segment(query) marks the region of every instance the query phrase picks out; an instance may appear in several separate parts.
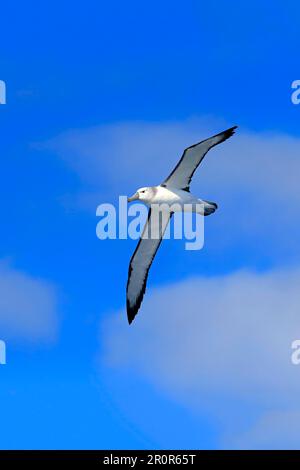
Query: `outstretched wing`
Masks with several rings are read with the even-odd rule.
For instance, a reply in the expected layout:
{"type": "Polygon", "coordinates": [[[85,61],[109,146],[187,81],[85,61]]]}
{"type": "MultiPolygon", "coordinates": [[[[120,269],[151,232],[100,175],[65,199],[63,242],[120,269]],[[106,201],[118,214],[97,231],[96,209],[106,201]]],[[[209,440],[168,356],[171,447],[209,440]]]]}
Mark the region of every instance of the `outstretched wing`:
{"type": "Polygon", "coordinates": [[[162,184],[162,186],[180,189],[189,190],[189,186],[194,173],[208,151],[213,147],[226,140],[233,135],[237,126],[233,127],[205,140],[191,146],[185,149],[180,160],[169,176],[167,178],[162,184]]]}
{"type": "Polygon", "coordinates": [[[127,313],[129,325],[132,322],[140,307],[146,288],[146,284],[149,270],[161,242],[169,221],[172,215],[172,213],[154,208],[150,208],[147,221],[143,230],[143,233],[134,252],[130,261],[128,276],[126,295],[127,295],[127,313]]]}

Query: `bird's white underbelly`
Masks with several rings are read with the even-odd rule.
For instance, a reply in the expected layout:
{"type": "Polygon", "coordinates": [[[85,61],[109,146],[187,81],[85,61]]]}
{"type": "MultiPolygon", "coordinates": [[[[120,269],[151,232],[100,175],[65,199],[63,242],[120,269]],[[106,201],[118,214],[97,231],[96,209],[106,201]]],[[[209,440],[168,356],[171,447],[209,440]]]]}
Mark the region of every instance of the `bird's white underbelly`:
{"type": "Polygon", "coordinates": [[[183,210],[189,212],[197,212],[202,213],[201,203],[202,201],[197,198],[190,193],[179,189],[170,189],[162,187],[157,187],[157,191],[152,199],[150,204],[166,205],[170,207],[174,212],[183,210]]]}

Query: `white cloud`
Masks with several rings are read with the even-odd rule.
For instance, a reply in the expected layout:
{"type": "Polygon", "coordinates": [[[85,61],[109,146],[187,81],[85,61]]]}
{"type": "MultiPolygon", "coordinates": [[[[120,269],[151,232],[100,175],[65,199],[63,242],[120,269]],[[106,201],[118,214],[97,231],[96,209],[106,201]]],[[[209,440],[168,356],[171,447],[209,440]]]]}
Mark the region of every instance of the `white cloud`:
{"type": "MultiPolygon", "coordinates": [[[[256,133],[240,128],[231,139],[211,150],[193,178],[192,192],[200,197],[218,202],[219,210],[214,216],[214,234],[211,238],[212,245],[221,250],[229,246],[236,248],[243,243],[259,249],[265,254],[277,252],[286,260],[292,257],[298,257],[298,242],[292,233],[299,229],[300,209],[300,194],[298,188],[298,176],[300,172],[299,146],[300,140],[291,136],[267,132],[256,133]]],[[[170,173],[185,147],[224,129],[234,124],[208,117],[195,118],[180,122],[127,122],[97,126],[84,130],[70,130],[41,145],[60,155],[70,167],[78,174],[82,181],[79,193],[65,198],[64,204],[88,209],[94,214],[98,204],[102,202],[115,202],[120,194],[132,194],[137,187],[158,184],[170,173]]]]}
{"type": "Polygon", "coordinates": [[[55,288],[48,282],[39,278],[35,278],[25,273],[15,269],[5,262],[0,262],[0,338],[4,340],[18,340],[32,342],[47,342],[56,339],[58,325],[57,308],[57,294],[55,288]]]}
{"type": "Polygon", "coordinates": [[[287,411],[276,411],[266,412],[257,422],[253,427],[243,433],[227,437],[223,444],[224,448],[244,449],[261,449],[288,450],[299,449],[300,445],[299,441],[300,427],[300,411],[299,410],[287,411]]]}
{"type": "MultiPolygon", "coordinates": [[[[300,338],[300,299],[299,295],[300,275],[299,269],[266,273],[241,272],[218,278],[197,278],[153,290],[146,298],[140,313],[132,327],[127,326],[124,311],[110,317],[102,327],[105,350],[105,363],[120,370],[129,368],[160,388],[171,397],[194,410],[208,411],[220,421],[222,429],[221,446],[223,441],[234,446],[258,447],[263,445],[259,437],[260,426],[267,426],[262,416],[268,411],[276,415],[284,409],[293,415],[300,412],[300,368],[291,363],[291,341],[300,338]],[[248,408],[255,408],[256,421],[249,425],[248,408]],[[236,437],[229,440],[233,429],[237,432],[243,432],[240,442],[236,437]]],[[[277,432],[276,443],[282,438],[282,445],[286,445],[283,428],[277,432]]],[[[271,434],[267,445],[273,443],[271,434]]]]}
{"type": "MultiPolygon", "coordinates": [[[[69,130],[42,145],[55,151],[78,173],[83,180],[98,187],[100,194],[126,194],[141,185],[158,185],[172,170],[185,147],[237,123],[228,123],[208,117],[191,119],[180,122],[123,122],[98,126],[83,130],[69,130]]],[[[225,197],[250,193],[263,205],[266,197],[268,202],[272,201],[273,205],[277,207],[283,202],[291,204],[300,199],[297,176],[300,170],[299,147],[299,139],[291,136],[267,132],[256,133],[240,128],[233,138],[210,151],[198,173],[194,177],[193,184],[196,194],[202,187],[202,192],[225,194],[225,197]]]]}

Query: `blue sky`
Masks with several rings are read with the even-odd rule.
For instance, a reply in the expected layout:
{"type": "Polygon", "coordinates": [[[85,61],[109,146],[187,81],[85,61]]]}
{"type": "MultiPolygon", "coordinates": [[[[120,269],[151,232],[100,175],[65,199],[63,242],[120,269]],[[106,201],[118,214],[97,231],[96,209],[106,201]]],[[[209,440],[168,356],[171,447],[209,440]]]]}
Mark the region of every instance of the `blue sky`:
{"type": "MultiPolygon", "coordinates": [[[[230,344],[236,345],[235,353],[238,357],[250,340],[250,351],[269,344],[265,365],[285,373],[293,391],[300,387],[297,367],[290,371],[289,342],[300,336],[297,312],[298,247],[296,234],[299,229],[298,162],[300,106],[291,104],[291,82],[299,78],[299,2],[239,2],[203,1],[102,2],[88,0],[84,3],[54,2],[11,2],[1,7],[0,78],[7,84],[7,104],[0,106],[2,165],[1,193],[0,338],[7,342],[7,365],[0,366],[1,448],[196,448],[297,446],[293,438],[270,433],[274,427],[297,429],[299,405],[271,374],[266,384],[257,379],[250,353],[247,393],[236,378],[245,367],[236,362],[218,326],[223,322],[207,323],[206,318],[226,318],[241,328],[230,344]],[[183,250],[183,242],[165,241],[150,275],[146,303],[129,331],[124,310],[126,275],[135,241],[100,241],[95,237],[97,203],[116,201],[119,194],[132,194],[137,186],[156,184],[167,175],[185,146],[236,124],[240,130],[233,139],[211,153],[195,177],[195,193],[218,202],[220,209],[206,223],[204,250],[195,253],[183,250]],[[214,373],[213,364],[202,361],[215,341],[208,342],[203,350],[196,349],[178,359],[172,348],[184,351],[195,330],[219,338],[225,358],[221,374],[214,373]],[[239,307],[249,303],[247,285],[252,293],[252,308],[263,331],[284,331],[286,342],[277,334],[258,339],[250,310],[242,308],[236,324],[234,292],[240,292],[239,307]],[[177,292],[179,304],[185,292],[191,292],[187,314],[191,330],[184,329],[175,302],[171,310],[169,301],[177,292]],[[204,284],[215,299],[218,287],[226,309],[222,313],[216,303],[205,301],[204,284]],[[282,301],[274,295],[283,283],[290,296],[282,301]],[[278,398],[271,404],[261,397],[272,394],[278,398]],[[191,364],[196,374],[181,375],[191,364]],[[276,306],[276,324],[268,305],[276,306]],[[196,319],[193,315],[195,305],[202,305],[196,319]],[[278,347],[282,353],[272,356],[269,351],[278,347]],[[164,358],[156,357],[153,344],[164,358]],[[141,162],[142,171],[131,170],[141,162]],[[146,167],[153,157],[153,169],[146,167]]],[[[263,367],[257,375],[264,376],[263,367]]]]}

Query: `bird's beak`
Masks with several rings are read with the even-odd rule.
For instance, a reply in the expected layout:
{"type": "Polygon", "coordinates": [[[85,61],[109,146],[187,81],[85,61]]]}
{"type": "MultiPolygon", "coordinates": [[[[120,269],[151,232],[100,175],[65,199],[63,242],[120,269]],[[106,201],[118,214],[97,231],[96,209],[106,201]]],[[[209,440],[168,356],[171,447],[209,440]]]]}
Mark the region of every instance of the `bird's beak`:
{"type": "Polygon", "coordinates": [[[137,191],[135,194],[127,199],[128,202],[131,202],[135,200],[139,199],[139,195],[137,191]]]}

